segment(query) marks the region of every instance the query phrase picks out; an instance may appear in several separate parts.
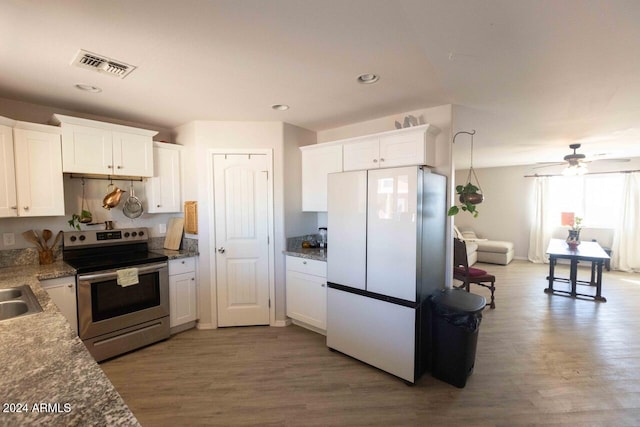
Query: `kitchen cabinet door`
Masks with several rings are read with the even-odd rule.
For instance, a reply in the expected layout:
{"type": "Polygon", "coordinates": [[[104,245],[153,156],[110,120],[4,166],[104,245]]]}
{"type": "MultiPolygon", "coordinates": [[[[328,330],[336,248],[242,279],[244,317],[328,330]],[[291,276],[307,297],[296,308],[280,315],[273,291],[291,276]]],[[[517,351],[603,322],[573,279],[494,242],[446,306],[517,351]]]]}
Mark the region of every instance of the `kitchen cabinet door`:
{"type": "Polygon", "coordinates": [[[152,177],[154,172],[153,163],[153,144],[151,136],[139,135],[112,131],[113,149],[113,160],[114,174],[118,175],[148,177],[152,177]]]}
{"type": "Polygon", "coordinates": [[[63,171],[70,173],[114,174],[113,155],[112,132],[98,128],[69,124],[65,124],[62,128],[63,171]]]}
{"type": "Polygon", "coordinates": [[[433,166],[435,158],[435,144],[431,144],[429,152],[433,151],[433,155],[428,160],[426,155],[425,132],[426,131],[422,130],[417,132],[406,132],[395,134],[385,135],[380,137],[380,157],[379,161],[380,167],[391,167],[413,165],[428,165],[433,166]]]}
{"type": "Polygon", "coordinates": [[[178,326],[196,320],[196,283],[195,272],[190,272],[169,276],[170,304],[170,327],[178,326]]]}
{"type": "Polygon", "coordinates": [[[154,176],[148,180],[145,185],[148,200],[147,213],[163,213],[182,212],[181,197],[180,150],[183,147],[173,144],[167,144],[154,142],[153,155],[154,153],[154,176]]]}
{"type": "Polygon", "coordinates": [[[78,334],[77,321],[77,312],[76,285],[75,276],[68,276],[70,277],[65,277],[41,281],[40,284],[44,288],[63,315],[66,318],[75,334],[78,334]]]}
{"type": "Polygon", "coordinates": [[[379,150],[379,140],[377,136],[372,138],[367,138],[354,142],[347,143],[343,147],[343,171],[375,169],[379,167],[379,159],[380,155],[379,150]]]}
{"type": "MultiPolygon", "coordinates": [[[[286,310],[287,316],[293,319],[316,328],[322,331],[326,331],[326,310],[327,296],[326,277],[307,274],[292,270],[287,267],[286,278],[286,310]]],[[[313,262],[325,264],[319,260],[313,262]]],[[[294,257],[286,257],[293,259],[294,257]]]]}
{"type": "Polygon", "coordinates": [[[13,134],[14,138],[15,162],[18,211],[18,216],[56,216],[65,215],[60,134],[56,133],[51,133],[19,128],[14,128],[13,134]]]}
{"type": "Polygon", "coordinates": [[[303,147],[302,152],[302,211],[327,212],[327,177],[329,173],[342,172],[342,145],[332,145],[317,148],[312,146],[303,147]]]}
{"type": "Polygon", "coordinates": [[[12,128],[8,126],[0,125],[0,217],[14,217],[18,215],[17,206],[15,172],[14,149],[12,128]]]}

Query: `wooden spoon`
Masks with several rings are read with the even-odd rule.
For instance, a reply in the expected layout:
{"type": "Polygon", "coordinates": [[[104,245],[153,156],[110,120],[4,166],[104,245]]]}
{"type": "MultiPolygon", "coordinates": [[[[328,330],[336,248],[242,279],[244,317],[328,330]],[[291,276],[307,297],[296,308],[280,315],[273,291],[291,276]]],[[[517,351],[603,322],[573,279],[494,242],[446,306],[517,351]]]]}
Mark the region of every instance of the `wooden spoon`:
{"type": "Polygon", "coordinates": [[[47,248],[48,241],[50,240],[53,234],[51,230],[48,229],[44,229],[42,232],[42,238],[44,243],[44,247],[47,248]]]}
{"type": "Polygon", "coordinates": [[[37,234],[34,230],[29,230],[24,232],[23,231],[22,235],[26,240],[34,244],[39,248],[44,251],[44,247],[43,247],[37,234]]]}
{"type": "Polygon", "coordinates": [[[56,236],[51,247],[52,248],[54,248],[62,236],[63,235],[63,231],[61,229],[56,236]]]}

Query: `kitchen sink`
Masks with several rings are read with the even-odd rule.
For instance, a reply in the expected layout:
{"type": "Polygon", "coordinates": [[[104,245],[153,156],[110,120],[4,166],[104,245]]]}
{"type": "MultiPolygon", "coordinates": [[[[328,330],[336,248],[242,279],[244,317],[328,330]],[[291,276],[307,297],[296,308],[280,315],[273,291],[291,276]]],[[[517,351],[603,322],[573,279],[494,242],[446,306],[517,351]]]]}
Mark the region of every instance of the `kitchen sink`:
{"type": "Polygon", "coordinates": [[[22,292],[21,289],[15,288],[9,288],[7,289],[0,289],[0,302],[12,300],[18,298],[22,296],[22,292]]]}
{"type": "Polygon", "coordinates": [[[11,319],[18,317],[42,312],[42,309],[31,289],[27,284],[19,287],[3,289],[0,289],[0,321],[11,319]]]}

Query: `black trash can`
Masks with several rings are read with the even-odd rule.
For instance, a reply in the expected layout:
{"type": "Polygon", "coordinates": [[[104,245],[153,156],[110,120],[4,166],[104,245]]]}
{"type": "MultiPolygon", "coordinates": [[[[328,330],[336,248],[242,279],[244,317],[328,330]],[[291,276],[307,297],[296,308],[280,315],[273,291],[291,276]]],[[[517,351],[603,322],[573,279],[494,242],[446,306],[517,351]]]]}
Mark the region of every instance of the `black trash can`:
{"type": "Polygon", "coordinates": [[[485,297],[457,289],[446,289],[431,296],[432,322],[432,373],[434,377],[460,388],[465,387],[468,376],[473,372],[479,327],[482,319],[482,313],[486,302],[485,297]]]}

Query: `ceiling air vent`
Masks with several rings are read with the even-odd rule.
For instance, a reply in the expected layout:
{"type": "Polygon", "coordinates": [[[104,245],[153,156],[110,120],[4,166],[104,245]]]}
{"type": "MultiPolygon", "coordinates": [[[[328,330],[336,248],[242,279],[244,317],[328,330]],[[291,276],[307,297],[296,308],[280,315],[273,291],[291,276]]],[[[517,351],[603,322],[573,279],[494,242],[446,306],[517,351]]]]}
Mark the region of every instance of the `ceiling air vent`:
{"type": "Polygon", "coordinates": [[[73,59],[72,64],[78,67],[96,71],[116,77],[123,78],[132,72],[137,67],[124,63],[124,62],[86,51],[81,49],[73,59]]]}

